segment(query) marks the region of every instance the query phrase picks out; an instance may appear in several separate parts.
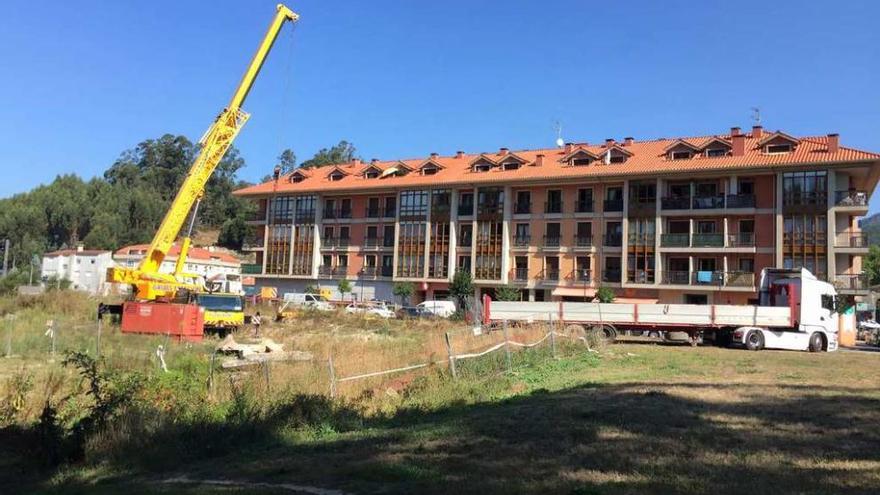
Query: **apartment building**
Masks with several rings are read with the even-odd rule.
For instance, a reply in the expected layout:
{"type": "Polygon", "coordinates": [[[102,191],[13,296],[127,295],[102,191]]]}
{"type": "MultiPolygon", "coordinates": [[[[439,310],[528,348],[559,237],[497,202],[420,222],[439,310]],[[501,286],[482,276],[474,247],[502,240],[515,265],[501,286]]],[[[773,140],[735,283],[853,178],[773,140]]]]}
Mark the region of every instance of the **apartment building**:
{"type": "Polygon", "coordinates": [[[756,298],[757,278],[764,267],[804,267],[835,284],[841,292],[861,296],[868,292],[860,265],[868,247],[856,221],[868,212],[868,202],[880,176],[880,155],[841,146],[838,134],[802,138],[756,126],[746,133],[735,127],[720,135],[637,141],[631,138],[593,143],[570,143],[561,148],[467,154],[387,161],[359,161],[296,172],[235,192],[256,202],[259,210],[249,221],[253,232],[244,249],[254,252],[258,263],[241,267],[261,286],[274,286],[281,292],[301,290],[308,285],[335,286],[339,278],[348,278],[364,298],[390,299],[394,281],[414,281],[420,298],[443,298],[456,269],[470,271],[480,292],[506,285],[520,288],[523,300],[580,300],[593,298],[598,287],[611,287],[620,299],[674,303],[746,303],[756,298]]]}
{"type": "Polygon", "coordinates": [[[93,295],[106,295],[110,293],[111,285],[105,281],[107,269],[113,265],[112,251],[85,249],[83,245],[79,245],[74,249],[64,249],[46,253],[42,256],[41,271],[41,281],[44,286],[51,283],[56,283],[61,280],[66,280],[70,282],[70,288],[87,292],[93,295]]]}

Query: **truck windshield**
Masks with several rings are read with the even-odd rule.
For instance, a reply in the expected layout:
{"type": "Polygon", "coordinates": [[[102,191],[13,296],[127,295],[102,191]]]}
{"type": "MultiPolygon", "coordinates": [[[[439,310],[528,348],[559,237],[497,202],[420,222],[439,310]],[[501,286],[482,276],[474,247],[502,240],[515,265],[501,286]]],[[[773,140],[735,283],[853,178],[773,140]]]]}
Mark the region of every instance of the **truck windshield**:
{"type": "Polygon", "coordinates": [[[240,297],[215,295],[200,295],[196,298],[199,305],[207,310],[222,311],[242,311],[242,302],[240,297]]]}

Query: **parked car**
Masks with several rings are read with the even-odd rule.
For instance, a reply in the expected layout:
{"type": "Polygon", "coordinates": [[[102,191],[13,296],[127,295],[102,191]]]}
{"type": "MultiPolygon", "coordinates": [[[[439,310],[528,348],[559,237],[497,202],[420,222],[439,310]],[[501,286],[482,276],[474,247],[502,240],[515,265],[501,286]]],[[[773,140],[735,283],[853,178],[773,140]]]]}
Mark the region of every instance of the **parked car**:
{"type": "Polygon", "coordinates": [[[429,318],[437,318],[437,315],[427,310],[427,309],[415,306],[411,306],[409,307],[404,307],[400,308],[397,312],[397,317],[400,318],[420,319],[429,318]]]}
{"type": "Polygon", "coordinates": [[[292,319],[301,310],[333,311],[335,308],[326,298],[321,295],[308,293],[285,293],[283,299],[283,303],[276,313],[276,319],[280,321],[292,319]]]}
{"type": "Polygon", "coordinates": [[[371,305],[360,303],[352,303],[345,307],[345,312],[352,314],[363,314],[369,316],[374,316],[384,318],[391,318],[395,317],[395,313],[383,304],[375,304],[371,305]]]}
{"type": "Polygon", "coordinates": [[[456,311],[455,305],[452,301],[432,300],[426,300],[416,306],[416,307],[440,317],[447,318],[453,315],[456,311]]]}
{"type": "Polygon", "coordinates": [[[868,331],[880,330],[880,323],[879,323],[872,319],[869,319],[858,322],[858,329],[868,331]]]}

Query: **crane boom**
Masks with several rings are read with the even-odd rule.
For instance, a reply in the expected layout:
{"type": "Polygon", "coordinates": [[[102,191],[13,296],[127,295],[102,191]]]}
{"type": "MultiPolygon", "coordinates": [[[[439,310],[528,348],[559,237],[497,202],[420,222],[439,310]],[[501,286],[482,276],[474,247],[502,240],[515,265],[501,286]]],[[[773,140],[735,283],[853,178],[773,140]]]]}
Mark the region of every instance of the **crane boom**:
{"type": "MultiPolygon", "coordinates": [[[[192,207],[203,194],[207,182],[249,117],[241,108],[255,80],[285,21],[295,22],[300,17],[282,4],[278,4],[276,14],[226,108],[217,117],[200,141],[200,151],[152,240],[144,258],[136,269],[116,267],[108,269],[107,277],[109,282],[132,284],[137,288],[136,297],[145,301],[165,297],[173,297],[179,288],[196,288],[178,280],[173,274],[164,274],[159,272],[162,263],[176,239],[192,207]]],[[[187,254],[183,248],[178,256],[183,257],[187,254]]]]}

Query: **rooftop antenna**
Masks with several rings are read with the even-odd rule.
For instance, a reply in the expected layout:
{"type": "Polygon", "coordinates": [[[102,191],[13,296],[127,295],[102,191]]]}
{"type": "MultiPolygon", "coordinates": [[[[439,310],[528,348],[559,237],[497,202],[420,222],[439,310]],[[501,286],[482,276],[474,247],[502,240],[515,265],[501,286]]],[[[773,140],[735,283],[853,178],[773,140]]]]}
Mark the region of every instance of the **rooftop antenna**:
{"type": "Polygon", "coordinates": [[[555,142],[557,147],[562,148],[564,145],[564,141],[562,137],[561,130],[562,130],[561,125],[559,121],[556,121],[554,127],[554,128],[556,132],[557,138],[555,142]]]}
{"type": "Polygon", "coordinates": [[[756,107],[751,107],[752,114],[751,117],[752,119],[755,123],[755,125],[760,125],[761,123],[761,115],[760,108],[756,107]]]}

